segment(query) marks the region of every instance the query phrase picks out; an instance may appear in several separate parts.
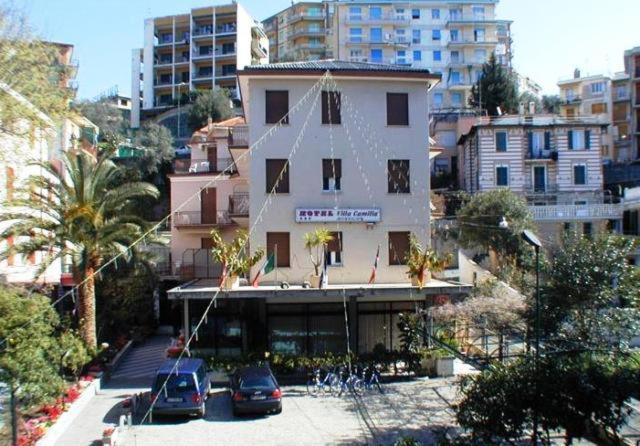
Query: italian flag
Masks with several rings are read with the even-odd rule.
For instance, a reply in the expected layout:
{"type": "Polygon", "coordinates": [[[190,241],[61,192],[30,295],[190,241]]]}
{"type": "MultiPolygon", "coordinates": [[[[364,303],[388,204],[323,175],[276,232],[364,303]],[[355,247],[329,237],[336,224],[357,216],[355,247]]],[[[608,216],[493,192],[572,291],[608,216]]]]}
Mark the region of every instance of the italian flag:
{"type": "Polygon", "coordinates": [[[273,253],[270,255],[268,255],[266,260],[262,267],[252,282],[252,287],[258,287],[258,282],[260,278],[269,273],[275,269],[275,254],[273,253]]]}

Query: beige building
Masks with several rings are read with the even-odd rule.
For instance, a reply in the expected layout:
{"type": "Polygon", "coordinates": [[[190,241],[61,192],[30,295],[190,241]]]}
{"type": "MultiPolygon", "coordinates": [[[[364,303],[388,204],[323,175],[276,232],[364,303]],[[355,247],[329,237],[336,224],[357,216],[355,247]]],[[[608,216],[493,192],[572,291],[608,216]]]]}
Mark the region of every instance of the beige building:
{"type": "MultiPolygon", "coordinates": [[[[348,342],[352,352],[370,352],[377,344],[388,350],[399,348],[398,314],[431,306],[436,296],[453,299],[468,292],[470,287],[434,280],[421,289],[411,286],[404,259],[411,233],[425,245],[430,245],[429,166],[427,114],[429,106],[428,92],[440,79],[426,70],[391,65],[326,61],[248,66],[238,74],[249,133],[250,157],[245,174],[238,163],[238,179],[248,177],[250,249],[265,248],[274,258],[276,269],[259,278],[257,287],[244,286],[220,292],[217,280],[198,280],[168,291],[169,298],[181,304],[185,330],[189,333],[214,295],[217,304],[197,333],[196,347],[231,355],[256,351],[314,355],[346,352],[348,342]],[[329,283],[321,289],[308,287],[314,270],[304,245],[304,234],[322,226],[335,235],[324,255],[329,283]],[[379,260],[374,284],[369,282],[379,245],[379,260]],[[332,78],[321,81],[328,71],[332,78]]],[[[174,203],[181,203],[188,193],[178,192],[175,175],[171,180],[174,203]]],[[[248,280],[255,278],[264,260],[253,268],[248,280]]],[[[195,234],[189,243],[196,244],[203,234],[195,234]]],[[[204,186],[182,183],[193,190],[204,186]]],[[[174,228],[182,217],[177,215],[174,228]]]]}
{"type": "Polygon", "coordinates": [[[589,234],[605,229],[607,225],[618,229],[623,211],[622,205],[612,203],[603,190],[603,175],[601,150],[608,123],[595,117],[567,118],[556,116],[537,115],[533,116],[513,116],[477,119],[471,125],[470,130],[461,137],[460,141],[464,170],[463,190],[474,193],[506,188],[526,197],[535,220],[546,237],[559,237],[563,231],[570,229],[589,234]]]}
{"type": "Polygon", "coordinates": [[[631,138],[632,143],[631,148],[631,159],[635,160],[640,158],[640,47],[636,47],[629,50],[625,51],[624,55],[625,65],[625,70],[628,75],[630,80],[629,91],[631,99],[631,109],[632,111],[630,120],[631,138]]]}
{"type": "Polygon", "coordinates": [[[268,41],[260,23],[253,19],[241,5],[235,2],[231,4],[192,9],[186,14],[146,19],[144,27],[144,48],[132,50],[132,97],[131,126],[136,129],[145,117],[159,113],[175,106],[179,97],[187,96],[190,91],[219,87],[228,89],[232,98],[238,98],[236,71],[248,65],[268,62],[268,41]]]}
{"type": "Polygon", "coordinates": [[[613,150],[611,158],[615,162],[624,162],[634,160],[637,156],[633,149],[633,141],[631,124],[632,110],[630,82],[630,77],[628,73],[623,72],[614,74],[611,80],[612,96],[612,108],[611,113],[613,150]]]}
{"type": "Polygon", "coordinates": [[[331,29],[333,5],[328,2],[297,2],[276,14],[262,21],[269,43],[270,62],[296,61],[325,59],[333,57],[333,42],[331,29]]]}

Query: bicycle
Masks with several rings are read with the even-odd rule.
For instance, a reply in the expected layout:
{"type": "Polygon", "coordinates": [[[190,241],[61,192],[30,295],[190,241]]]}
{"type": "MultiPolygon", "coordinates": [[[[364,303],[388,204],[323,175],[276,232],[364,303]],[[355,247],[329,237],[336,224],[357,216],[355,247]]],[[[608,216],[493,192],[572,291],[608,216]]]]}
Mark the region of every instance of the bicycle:
{"type": "Polygon", "coordinates": [[[372,366],[370,367],[365,367],[363,371],[363,379],[364,389],[368,391],[373,390],[375,386],[380,393],[384,393],[380,381],[380,373],[376,366],[372,366]]]}
{"type": "Polygon", "coordinates": [[[307,391],[309,395],[316,396],[321,393],[326,394],[327,392],[333,395],[334,389],[338,388],[340,383],[340,379],[336,373],[331,371],[327,372],[323,380],[322,377],[322,369],[316,369],[310,374],[310,378],[307,382],[307,391]]]}
{"type": "Polygon", "coordinates": [[[346,366],[342,366],[340,373],[340,378],[341,376],[339,387],[338,396],[341,396],[344,392],[349,391],[359,396],[362,392],[364,387],[364,381],[357,375],[357,369],[355,374],[352,371],[350,367],[347,375],[346,366]]]}

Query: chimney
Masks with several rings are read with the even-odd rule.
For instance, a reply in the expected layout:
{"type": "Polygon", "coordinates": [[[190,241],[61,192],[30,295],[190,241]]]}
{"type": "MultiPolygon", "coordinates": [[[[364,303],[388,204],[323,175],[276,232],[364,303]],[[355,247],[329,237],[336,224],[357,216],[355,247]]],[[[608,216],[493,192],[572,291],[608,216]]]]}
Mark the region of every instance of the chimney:
{"type": "Polygon", "coordinates": [[[579,68],[576,68],[574,71],[574,79],[579,79],[581,76],[581,72],[579,68]]]}
{"type": "Polygon", "coordinates": [[[534,101],[530,101],[532,102],[529,102],[529,114],[534,115],[536,112],[536,105],[534,101]]]}
{"type": "Polygon", "coordinates": [[[519,115],[524,115],[525,113],[525,105],[522,101],[520,104],[519,102],[519,115]]]}

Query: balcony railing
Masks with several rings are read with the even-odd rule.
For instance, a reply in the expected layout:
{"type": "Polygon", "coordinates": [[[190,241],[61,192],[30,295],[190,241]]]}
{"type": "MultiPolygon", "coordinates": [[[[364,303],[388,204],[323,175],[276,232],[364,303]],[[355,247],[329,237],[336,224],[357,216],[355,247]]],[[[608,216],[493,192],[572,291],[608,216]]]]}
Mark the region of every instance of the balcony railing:
{"type": "Polygon", "coordinates": [[[530,160],[543,160],[548,159],[556,161],[558,160],[558,154],[557,150],[553,149],[528,149],[525,153],[525,159],[530,160]]]}
{"type": "Polygon", "coordinates": [[[216,27],[216,34],[235,33],[237,29],[236,25],[237,24],[234,23],[230,24],[226,24],[220,25],[216,27]]]}
{"type": "Polygon", "coordinates": [[[221,226],[234,224],[230,218],[227,210],[217,210],[215,214],[204,214],[199,211],[184,211],[176,212],[173,217],[173,223],[175,228],[186,227],[213,226],[221,226]]]}
{"type": "Polygon", "coordinates": [[[235,173],[235,165],[232,158],[218,158],[214,164],[207,160],[175,159],[173,165],[174,169],[174,173],[184,174],[211,173],[225,172],[230,174],[235,173]]]}
{"type": "Polygon", "coordinates": [[[524,189],[526,194],[554,194],[558,192],[558,184],[538,184],[536,185],[529,182],[524,185],[524,189]]]}
{"type": "Polygon", "coordinates": [[[249,132],[248,127],[244,126],[238,126],[230,128],[229,133],[229,146],[248,146],[249,140],[249,132]]]}
{"type": "Polygon", "coordinates": [[[302,27],[304,28],[299,28],[294,30],[292,34],[292,37],[304,36],[308,35],[315,36],[324,36],[325,32],[326,31],[322,28],[318,27],[302,27]]]}
{"type": "Polygon", "coordinates": [[[529,209],[533,215],[534,220],[539,221],[559,221],[582,220],[613,219],[618,219],[622,218],[623,208],[622,204],[588,204],[586,205],[556,205],[534,206],[529,206],[529,209]]]}
{"type": "Polygon", "coordinates": [[[214,26],[210,25],[209,26],[205,26],[197,27],[193,29],[193,35],[196,36],[209,36],[213,34],[213,27],[214,26]]]}
{"type": "Polygon", "coordinates": [[[207,249],[187,249],[183,253],[181,261],[175,262],[174,267],[174,273],[184,281],[196,279],[219,279],[222,273],[222,268],[221,264],[215,262],[212,257],[211,252],[207,249]]]}
{"type": "Polygon", "coordinates": [[[249,217],[249,193],[235,193],[229,196],[229,215],[233,217],[249,217]]]}

